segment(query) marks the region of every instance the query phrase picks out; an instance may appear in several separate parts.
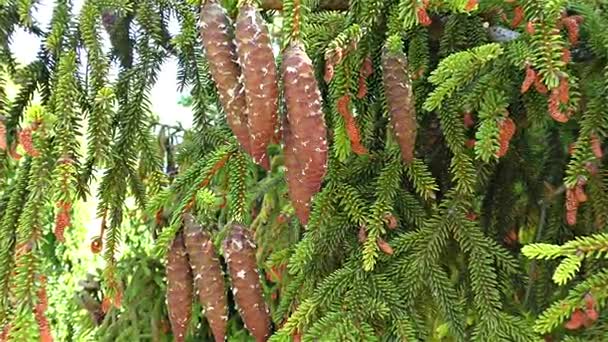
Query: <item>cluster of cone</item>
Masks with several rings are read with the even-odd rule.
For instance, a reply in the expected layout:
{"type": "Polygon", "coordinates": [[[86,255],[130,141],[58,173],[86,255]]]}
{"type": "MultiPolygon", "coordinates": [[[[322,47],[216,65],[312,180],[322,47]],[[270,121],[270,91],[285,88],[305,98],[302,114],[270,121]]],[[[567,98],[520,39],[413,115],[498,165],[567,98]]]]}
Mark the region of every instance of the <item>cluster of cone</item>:
{"type": "MultiPolygon", "coordinates": [[[[211,74],[218,90],[221,104],[226,114],[228,123],[242,148],[263,168],[270,169],[267,146],[272,142],[278,127],[278,74],[268,30],[258,10],[246,1],[241,7],[234,26],[225,9],[215,1],[209,1],[203,5],[201,13],[201,35],[211,74]]],[[[309,217],[312,198],[319,190],[326,171],[327,157],[326,127],[322,109],[322,97],[315,79],[312,62],[305,52],[301,44],[294,42],[283,54],[283,80],[287,115],[284,121],[284,138],[287,172],[286,176],[291,200],[300,219],[305,225],[309,217]]]]}
{"type": "MultiPolygon", "coordinates": [[[[190,214],[184,214],[184,231],[175,237],[169,250],[167,262],[167,298],[169,317],[175,341],[184,341],[191,318],[192,302],[195,288],[198,293],[199,301],[204,309],[206,317],[216,342],[225,341],[228,318],[228,304],[225,289],[224,273],[210,236],[194,219],[190,214]]],[[[269,311],[264,300],[255,255],[255,245],[246,227],[234,224],[228,236],[224,241],[225,258],[232,286],[233,295],[246,328],[257,341],[266,341],[270,334],[270,320],[269,311]]]]}
{"type": "MultiPolygon", "coordinates": [[[[239,13],[234,26],[224,7],[215,1],[208,1],[203,5],[201,13],[201,35],[211,74],[219,93],[220,101],[227,116],[227,121],[242,148],[262,167],[269,169],[267,148],[275,136],[279,121],[277,117],[279,91],[278,86],[278,75],[268,30],[258,10],[246,1],[239,9],[239,13]]],[[[327,131],[323,110],[323,100],[315,75],[315,69],[301,42],[295,40],[283,52],[281,73],[286,112],[286,116],[282,120],[282,131],[286,172],[289,195],[297,216],[303,224],[307,224],[311,209],[312,198],[320,190],[322,181],[327,169],[328,150],[327,131]]],[[[407,60],[404,52],[385,52],[382,59],[384,75],[384,84],[392,125],[405,162],[413,162],[416,136],[416,119],[410,74],[407,68],[407,60]]],[[[360,137],[348,108],[349,96],[340,100],[339,112],[345,118],[353,151],[359,155],[367,152],[360,142],[360,137]]],[[[360,85],[372,73],[371,60],[366,59],[362,67],[360,85]]],[[[360,86],[357,98],[365,97],[367,88],[360,86]]]]}

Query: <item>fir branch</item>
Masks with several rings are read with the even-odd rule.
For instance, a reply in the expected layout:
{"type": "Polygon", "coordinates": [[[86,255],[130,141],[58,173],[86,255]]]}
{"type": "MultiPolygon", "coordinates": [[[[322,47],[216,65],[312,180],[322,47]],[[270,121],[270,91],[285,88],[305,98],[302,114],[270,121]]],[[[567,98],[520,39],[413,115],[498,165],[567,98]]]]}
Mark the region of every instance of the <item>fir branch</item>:
{"type": "Polygon", "coordinates": [[[231,213],[230,218],[236,222],[247,223],[250,221],[249,214],[250,199],[248,196],[247,185],[251,172],[251,164],[241,151],[232,157],[228,166],[229,178],[228,201],[228,208],[231,213]]]}
{"type": "Polygon", "coordinates": [[[406,165],[405,170],[408,177],[412,183],[416,191],[423,199],[427,201],[432,200],[436,198],[435,192],[439,190],[439,189],[434,178],[428,169],[427,165],[423,161],[419,159],[414,159],[413,163],[406,165]]]}
{"type": "Polygon", "coordinates": [[[48,157],[51,153],[47,138],[46,128],[43,124],[38,127],[34,136],[34,144],[40,154],[32,159],[27,188],[28,196],[16,228],[15,253],[15,265],[14,274],[11,278],[10,291],[11,304],[15,306],[14,316],[11,320],[11,338],[19,338],[28,335],[21,335],[28,331],[28,327],[33,327],[27,321],[33,309],[34,287],[35,276],[38,271],[40,254],[39,245],[45,221],[43,217],[43,207],[49,196],[48,190],[51,170],[48,157]]]}
{"type": "Polygon", "coordinates": [[[455,91],[460,89],[475,78],[483,67],[493,60],[500,56],[505,51],[497,44],[493,43],[473,48],[467,51],[453,54],[442,60],[438,67],[431,74],[429,81],[437,87],[429,96],[424,104],[424,109],[430,111],[441,108],[441,102],[451,97],[455,91]]]}
{"type": "Polygon", "coordinates": [[[604,270],[595,274],[579,284],[567,293],[567,297],[552,304],[550,308],[546,309],[535,322],[535,331],[539,333],[548,333],[554,329],[572,314],[577,307],[582,306],[581,302],[584,295],[589,292],[593,294],[598,304],[603,306],[605,302],[605,291],[600,290],[608,284],[608,271],[604,270]]]}
{"type": "Polygon", "coordinates": [[[376,200],[370,209],[365,222],[365,228],[367,232],[367,238],[364,243],[363,252],[363,264],[364,270],[369,271],[373,270],[378,256],[378,246],[377,241],[385,231],[382,219],[387,212],[390,213],[393,211],[393,203],[396,196],[396,190],[399,186],[401,178],[401,164],[397,153],[393,153],[391,158],[380,174],[376,181],[377,185],[377,196],[376,200]]]}
{"type": "Polygon", "coordinates": [[[2,300],[0,300],[0,322],[5,323],[11,304],[8,296],[10,280],[9,278],[14,266],[14,252],[16,236],[16,228],[23,209],[29,194],[28,186],[31,167],[31,158],[28,157],[21,165],[19,169],[13,184],[10,188],[10,197],[5,209],[2,214],[2,218],[0,222],[0,293],[2,300]]]}

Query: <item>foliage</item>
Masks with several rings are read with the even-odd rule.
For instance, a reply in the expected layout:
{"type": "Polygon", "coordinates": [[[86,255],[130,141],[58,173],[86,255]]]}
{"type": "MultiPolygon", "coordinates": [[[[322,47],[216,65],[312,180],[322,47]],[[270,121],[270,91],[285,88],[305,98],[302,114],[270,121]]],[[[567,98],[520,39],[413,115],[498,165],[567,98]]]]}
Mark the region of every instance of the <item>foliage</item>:
{"type": "MultiPolygon", "coordinates": [[[[0,99],[0,340],[22,341],[45,340],[49,325],[55,340],[171,341],[164,275],[167,249],[183,225],[183,213],[191,213],[210,235],[225,269],[223,243],[234,223],[245,225],[253,235],[261,288],[273,321],[271,341],[318,340],[392,341],[396,340],[471,341],[603,340],[608,334],[607,312],[608,172],[603,164],[608,122],[608,8],[603,1],[349,0],[219,1],[234,20],[242,4],[257,3],[269,29],[276,53],[297,45],[311,60],[320,93],[328,143],[327,168],[307,222],[300,221],[292,203],[294,187],[285,181],[285,101],[280,94],[277,129],[267,150],[269,168],[257,166],[232,133],[224,108],[230,88],[223,87],[221,102],[199,34],[201,0],[85,0],[78,14],[68,0],[56,0],[50,27],[41,28],[33,14],[37,1],[17,0],[0,3],[0,60],[3,68],[0,99]],[[387,50],[400,57],[398,64],[411,79],[410,118],[417,126],[406,160],[403,142],[396,140],[381,61],[387,50]],[[170,58],[178,60],[177,89],[190,91],[180,104],[192,109],[193,128],[158,124],[149,96],[163,62],[170,58]],[[43,40],[35,61],[18,66],[9,44],[17,29],[24,29],[43,40]],[[97,203],[92,243],[85,242],[81,203],[97,203]],[[16,97],[7,97],[8,74],[19,87],[16,97]],[[176,35],[167,28],[171,19],[180,23],[176,35]]],[[[252,341],[237,309],[227,276],[228,340],[252,341]]],[[[200,304],[194,303],[188,339],[211,340],[211,332],[200,304]]],[[[291,109],[300,105],[292,96],[291,109]]]]}

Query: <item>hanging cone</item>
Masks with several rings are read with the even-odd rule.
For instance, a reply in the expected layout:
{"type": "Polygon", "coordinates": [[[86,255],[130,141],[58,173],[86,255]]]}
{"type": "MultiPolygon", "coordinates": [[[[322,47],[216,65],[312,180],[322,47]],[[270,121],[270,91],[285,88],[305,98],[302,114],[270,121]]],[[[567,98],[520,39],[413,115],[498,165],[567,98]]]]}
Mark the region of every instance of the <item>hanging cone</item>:
{"type": "MultiPolygon", "coordinates": [[[[309,205],[313,197],[320,189],[322,181],[327,169],[328,147],[326,135],[327,131],[322,105],[322,97],[315,76],[313,64],[300,43],[293,43],[284,51],[282,66],[285,102],[287,111],[287,124],[291,140],[290,144],[292,152],[297,160],[299,176],[302,184],[308,189],[303,192],[310,198],[300,198],[303,202],[309,205]]],[[[295,198],[291,198],[294,207],[300,206],[295,198]]],[[[305,223],[308,219],[308,215],[299,218],[305,223]]]]}
{"type": "Polygon", "coordinates": [[[221,265],[216,253],[211,239],[208,233],[202,230],[202,227],[195,222],[193,216],[189,214],[184,214],[185,229],[184,233],[185,239],[185,244],[198,293],[199,300],[205,311],[205,315],[208,321],[214,336],[216,342],[221,342],[225,340],[227,327],[228,313],[228,306],[225,291],[225,286],[224,277],[221,265]]]}
{"type": "Polygon", "coordinates": [[[245,326],[257,342],[262,342],[267,340],[270,334],[270,320],[269,311],[265,302],[260,284],[261,280],[257,268],[257,264],[255,255],[256,247],[247,229],[240,225],[234,224],[228,236],[224,241],[224,251],[232,284],[234,297],[245,326]]]}
{"type": "Polygon", "coordinates": [[[176,342],[184,342],[188,327],[191,318],[193,289],[192,283],[193,279],[181,232],[174,239],[168,253],[166,272],[167,272],[167,303],[171,328],[176,342]]]}
{"type": "Polygon", "coordinates": [[[257,9],[248,3],[240,7],[235,29],[237,50],[240,66],[241,64],[248,114],[248,126],[250,135],[251,153],[255,162],[268,170],[270,166],[267,148],[273,137],[277,121],[278,101],[279,89],[278,91],[277,72],[270,37],[267,26],[257,9]]]}
{"type": "Polygon", "coordinates": [[[383,79],[386,98],[390,114],[390,119],[394,133],[401,150],[403,161],[408,164],[412,162],[414,158],[414,151],[416,139],[417,126],[414,99],[412,88],[411,77],[408,71],[407,57],[402,51],[394,52],[385,49],[382,56],[383,79]]]}
{"type": "Polygon", "coordinates": [[[232,22],[224,8],[219,4],[213,1],[207,1],[201,9],[201,36],[206,57],[209,64],[209,70],[218,90],[219,98],[227,118],[228,124],[242,147],[247,153],[251,152],[249,131],[247,125],[247,110],[244,89],[239,80],[241,76],[241,71],[237,61],[236,48],[233,41],[234,35],[232,22]]]}

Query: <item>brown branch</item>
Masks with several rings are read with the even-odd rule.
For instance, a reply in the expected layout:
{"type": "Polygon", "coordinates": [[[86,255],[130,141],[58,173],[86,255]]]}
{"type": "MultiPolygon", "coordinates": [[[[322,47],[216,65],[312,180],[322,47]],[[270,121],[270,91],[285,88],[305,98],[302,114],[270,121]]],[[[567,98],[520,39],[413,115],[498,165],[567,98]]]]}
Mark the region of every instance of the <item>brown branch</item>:
{"type": "MultiPolygon", "coordinates": [[[[348,0],[321,0],[318,9],[323,10],[347,10],[349,6],[348,0]]],[[[282,0],[261,0],[261,7],[266,10],[282,10],[282,0]]]]}

